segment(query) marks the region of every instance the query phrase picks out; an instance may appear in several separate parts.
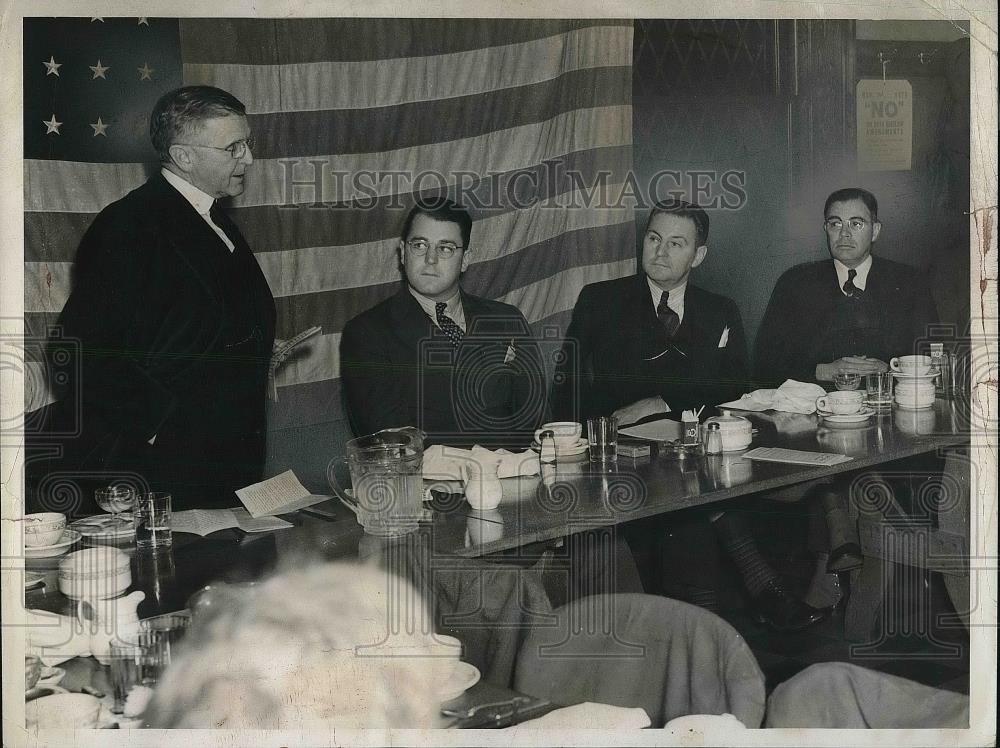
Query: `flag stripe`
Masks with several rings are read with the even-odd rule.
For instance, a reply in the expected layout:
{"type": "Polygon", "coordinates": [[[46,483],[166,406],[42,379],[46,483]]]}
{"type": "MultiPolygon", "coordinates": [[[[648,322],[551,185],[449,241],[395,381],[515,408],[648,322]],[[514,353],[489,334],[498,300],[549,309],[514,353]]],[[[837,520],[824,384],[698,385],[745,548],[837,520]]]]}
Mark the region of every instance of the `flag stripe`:
{"type": "MultiPolygon", "coordinates": [[[[458,172],[482,174],[510,172],[584,149],[631,145],[631,107],[626,105],[579,109],[545,121],[453,141],[367,154],[325,155],[285,161],[279,158],[254,162],[245,194],[235,200],[236,207],[342,201],[360,197],[346,179],[335,177],[334,172],[351,175],[367,172],[382,174],[404,170],[414,177],[414,188],[435,189],[442,183],[434,178],[419,180],[420,175],[445,175],[447,183],[454,183],[458,172]],[[321,162],[323,169],[314,182],[311,161],[321,162]],[[292,180],[305,184],[293,188],[292,180]]],[[[141,184],[153,167],[140,164],[106,164],[26,160],[24,179],[26,212],[95,212],[141,184]]],[[[371,197],[395,194],[397,183],[384,178],[371,189],[371,197]]]]}
{"type": "MultiPolygon", "coordinates": [[[[369,206],[351,202],[345,205],[257,206],[233,209],[230,213],[258,255],[302,249],[311,252],[326,252],[338,247],[374,244],[386,240],[396,241],[406,212],[417,196],[413,194],[393,194],[372,199],[369,206]]],[[[569,192],[571,187],[582,184],[587,192],[603,178],[610,186],[603,204],[613,204],[618,193],[610,185],[609,176],[626,173],[631,158],[631,145],[580,151],[552,159],[545,165],[535,165],[476,181],[463,181],[461,187],[449,190],[449,196],[468,206],[477,220],[493,214],[512,211],[513,197],[523,198],[520,188],[537,185],[537,198],[541,200],[569,192]]],[[[69,262],[74,259],[79,243],[94,217],[93,213],[32,212],[24,215],[25,242],[35,253],[34,260],[41,262],[69,262]]],[[[598,192],[590,202],[599,202],[602,198],[598,192]]],[[[353,264],[348,262],[347,272],[353,271],[353,264]]],[[[582,199],[587,195],[576,192],[582,199]]]]}
{"type": "MultiPolygon", "coordinates": [[[[457,52],[516,44],[590,27],[619,26],[631,30],[633,21],[614,19],[565,20],[547,19],[488,19],[350,18],[271,20],[245,19],[200,19],[179,21],[182,57],[186,63],[219,64],[270,65],[338,61],[370,61],[452,54],[457,52]]],[[[624,48],[631,56],[631,33],[624,48]]]]}
{"type": "Polygon", "coordinates": [[[449,99],[520,87],[555,80],[571,71],[627,65],[630,61],[621,59],[621,36],[632,34],[632,28],[619,26],[578,29],[553,37],[497,47],[481,48],[448,54],[357,62],[326,61],[283,65],[221,64],[184,64],[184,83],[213,85],[233,93],[245,103],[250,114],[323,110],[351,110],[350,117],[358,116],[358,110],[449,99]]]}
{"type": "Polygon", "coordinates": [[[574,70],[550,81],[480,94],[373,109],[304,111],[251,115],[247,118],[256,138],[255,156],[264,159],[304,156],[321,153],[362,154],[455,140],[542,122],[584,107],[612,106],[628,101],[631,69],[623,66],[574,70]]]}

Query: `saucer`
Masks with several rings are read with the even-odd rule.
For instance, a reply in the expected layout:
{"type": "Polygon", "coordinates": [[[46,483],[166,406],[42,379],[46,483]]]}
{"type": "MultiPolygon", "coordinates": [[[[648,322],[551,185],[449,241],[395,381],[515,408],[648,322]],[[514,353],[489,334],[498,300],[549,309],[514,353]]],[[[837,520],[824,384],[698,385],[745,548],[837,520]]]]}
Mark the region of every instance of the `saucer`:
{"type": "Polygon", "coordinates": [[[459,697],[467,690],[477,683],[481,677],[480,671],[473,665],[462,661],[457,661],[446,682],[439,687],[438,696],[439,701],[443,703],[459,697]]]}
{"type": "MultiPolygon", "coordinates": [[[[587,439],[581,437],[576,444],[568,447],[561,447],[556,445],[555,449],[557,457],[564,456],[572,456],[581,454],[588,449],[589,443],[587,439]]],[[[540,452],[540,446],[537,441],[533,441],[530,446],[533,451],[540,452]]]]}
{"type": "Polygon", "coordinates": [[[928,381],[935,378],[939,375],[934,372],[926,374],[911,374],[893,371],[893,376],[902,381],[928,381]]]}
{"type": "Polygon", "coordinates": [[[922,405],[918,406],[905,404],[895,401],[894,404],[897,407],[901,409],[911,411],[932,409],[934,406],[934,401],[926,405],[922,405]]]}
{"type": "Polygon", "coordinates": [[[30,590],[42,584],[45,579],[45,575],[40,573],[30,572],[25,572],[24,577],[24,590],[30,590]]]}
{"type": "Polygon", "coordinates": [[[131,514],[127,517],[104,514],[85,518],[72,522],[70,526],[88,540],[117,540],[131,537],[134,533],[131,514]]]}
{"type": "Polygon", "coordinates": [[[46,546],[41,546],[25,547],[25,558],[49,558],[59,556],[65,553],[71,547],[81,539],[81,533],[72,529],[65,529],[58,543],[46,546]]]}
{"type": "Polygon", "coordinates": [[[826,422],[843,424],[856,423],[860,423],[866,421],[875,411],[868,407],[863,407],[859,412],[852,414],[834,414],[829,412],[818,410],[817,412],[826,422]]]}

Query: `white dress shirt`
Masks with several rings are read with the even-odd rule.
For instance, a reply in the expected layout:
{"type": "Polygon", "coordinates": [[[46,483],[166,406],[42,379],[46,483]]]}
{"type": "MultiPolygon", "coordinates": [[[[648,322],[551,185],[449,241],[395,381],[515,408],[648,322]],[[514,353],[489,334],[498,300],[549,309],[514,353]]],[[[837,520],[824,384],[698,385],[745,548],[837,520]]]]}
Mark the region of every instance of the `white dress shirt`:
{"type": "Polygon", "coordinates": [[[161,172],[167,182],[177,190],[191,205],[227,246],[231,253],[235,248],[233,243],[223,230],[211,220],[210,211],[215,201],[214,198],[188,182],[170,170],[163,168],[161,172]]]}
{"type": "MultiPolygon", "coordinates": [[[[872,257],[870,254],[864,261],[855,268],[857,272],[856,276],[853,281],[855,287],[862,291],[866,290],[867,279],[872,263],[872,257]]],[[[844,293],[843,288],[848,278],[849,268],[837,259],[833,259],[838,278],[838,281],[841,293],[844,293]]]]}
{"type": "MultiPolygon", "coordinates": [[[[458,292],[446,302],[445,314],[454,321],[463,332],[466,332],[466,320],[460,292],[458,292]]],[[[408,286],[409,291],[417,301],[421,307],[434,323],[438,327],[436,307],[437,302],[417,292],[412,286],[408,286]]]]}
{"type": "MultiPolygon", "coordinates": [[[[685,282],[668,292],[667,306],[677,314],[679,319],[679,324],[683,322],[684,312],[684,297],[687,283],[685,282]]],[[[647,281],[651,294],[654,310],[658,309],[662,295],[664,291],[647,277],[647,281]]]]}

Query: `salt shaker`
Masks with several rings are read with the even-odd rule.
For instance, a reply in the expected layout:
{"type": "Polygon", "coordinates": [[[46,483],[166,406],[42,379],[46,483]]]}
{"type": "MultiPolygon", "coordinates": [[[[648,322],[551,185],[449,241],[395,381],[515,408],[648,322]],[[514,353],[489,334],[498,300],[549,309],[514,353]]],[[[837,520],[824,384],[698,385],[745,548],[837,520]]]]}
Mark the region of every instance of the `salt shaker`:
{"type": "Polygon", "coordinates": [[[723,451],[723,445],[720,427],[717,422],[709,422],[707,425],[707,430],[705,450],[706,454],[721,454],[723,451]]]}
{"type": "Polygon", "coordinates": [[[540,438],[540,463],[545,464],[556,463],[556,452],[554,438],[554,432],[550,430],[546,430],[541,433],[540,438]]]}

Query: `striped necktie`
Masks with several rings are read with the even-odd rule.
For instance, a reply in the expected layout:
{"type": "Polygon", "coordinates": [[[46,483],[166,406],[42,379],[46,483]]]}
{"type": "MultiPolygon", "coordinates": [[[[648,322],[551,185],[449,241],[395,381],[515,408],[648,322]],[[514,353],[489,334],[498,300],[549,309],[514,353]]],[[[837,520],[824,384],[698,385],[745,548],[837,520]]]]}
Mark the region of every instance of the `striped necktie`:
{"type": "Polygon", "coordinates": [[[854,279],[857,275],[856,269],[849,269],[848,277],[843,286],[843,291],[849,298],[860,298],[864,292],[854,284],[854,279]]]}
{"type": "Polygon", "coordinates": [[[666,291],[662,293],[656,312],[657,317],[664,326],[669,338],[673,338],[680,324],[679,314],[668,306],[668,294],[666,291]]]}
{"type": "Polygon", "coordinates": [[[464,336],[462,329],[445,313],[447,303],[438,301],[435,305],[437,323],[440,328],[451,341],[455,347],[459,346],[464,336]]]}

